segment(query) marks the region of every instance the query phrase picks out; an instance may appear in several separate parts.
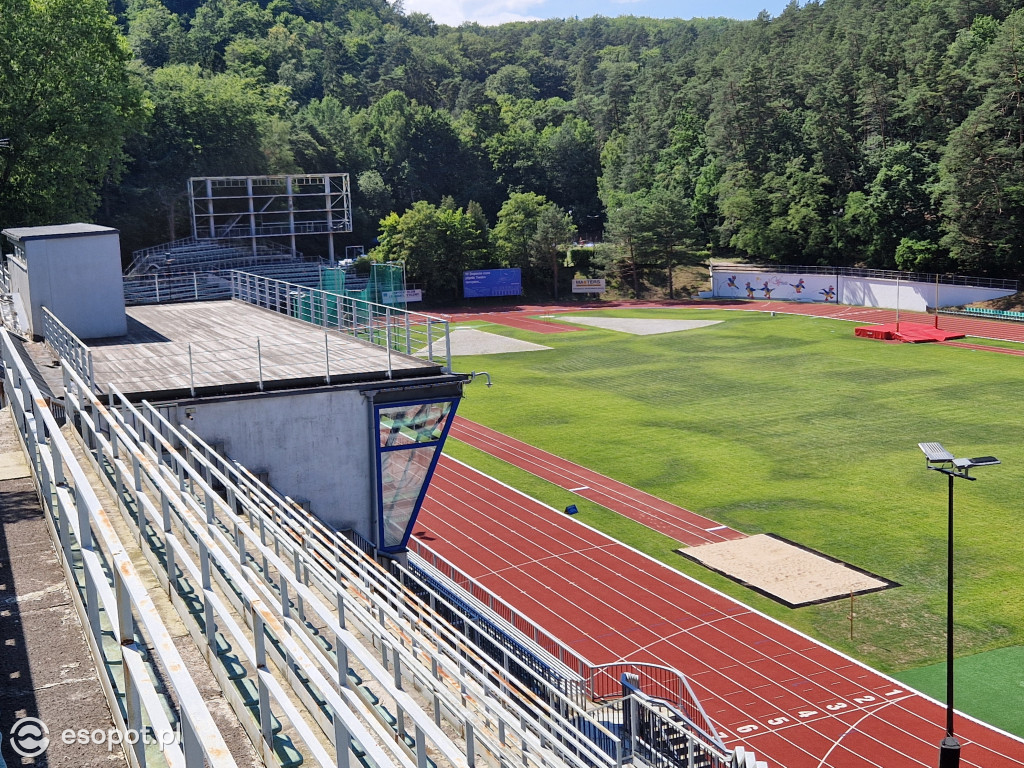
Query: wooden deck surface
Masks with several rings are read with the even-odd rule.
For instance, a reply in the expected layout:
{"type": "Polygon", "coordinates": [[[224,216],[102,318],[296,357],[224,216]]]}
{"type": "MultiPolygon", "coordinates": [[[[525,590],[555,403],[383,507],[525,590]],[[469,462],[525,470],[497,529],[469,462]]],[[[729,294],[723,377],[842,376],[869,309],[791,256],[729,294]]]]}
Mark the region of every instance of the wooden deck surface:
{"type": "MultiPolygon", "coordinates": [[[[388,350],[339,332],[328,330],[238,301],[209,301],[205,302],[128,307],[128,336],[86,342],[93,354],[96,383],[105,391],[112,384],[125,394],[149,394],[191,389],[241,390],[258,387],[261,380],[268,389],[276,383],[320,379],[320,383],[335,383],[388,377],[388,350]]],[[[439,372],[441,365],[392,351],[390,364],[395,376],[430,375],[439,372]]]]}

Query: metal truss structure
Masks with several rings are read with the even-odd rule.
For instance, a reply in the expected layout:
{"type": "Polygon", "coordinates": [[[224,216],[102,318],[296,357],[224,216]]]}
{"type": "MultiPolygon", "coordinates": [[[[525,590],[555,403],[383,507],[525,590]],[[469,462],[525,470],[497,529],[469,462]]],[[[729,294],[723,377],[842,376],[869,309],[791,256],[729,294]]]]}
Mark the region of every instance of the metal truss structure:
{"type": "Polygon", "coordinates": [[[289,237],[294,251],[296,235],[328,235],[331,261],[334,257],[333,235],[352,232],[352,210],[349,177],[347,173],[330,174],[205,177],[191,177],[188,185],[193,234],[198,239],[248,238],[253,240],[266,237],[289,237]]]}

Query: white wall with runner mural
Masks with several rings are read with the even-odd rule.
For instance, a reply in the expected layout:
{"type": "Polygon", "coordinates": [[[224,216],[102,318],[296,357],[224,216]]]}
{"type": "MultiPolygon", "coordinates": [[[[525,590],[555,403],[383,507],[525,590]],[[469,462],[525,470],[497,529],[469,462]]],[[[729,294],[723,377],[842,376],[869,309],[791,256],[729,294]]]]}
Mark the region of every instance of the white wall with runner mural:
{"type": "Polygon", "coordinates": [[[959,276],[927,275],[851,268],[831,270],[821,268],[780,266],[774,269],[736,264],[711,264],[712,297],[757,300],[784,300],[924,311],[930,308],[962,306],[1014,294],[1018,289],[1016,281],[959,276]]]}
{"type": "Polygon", "coordinates": [[[733,271],[714,265],[712,271],[713,296],[717,298],[733,298],[771,300],[787,300],[809,302],[836,302],[836,275],[786,274],[767,272],[747,272],[733,271]]]}

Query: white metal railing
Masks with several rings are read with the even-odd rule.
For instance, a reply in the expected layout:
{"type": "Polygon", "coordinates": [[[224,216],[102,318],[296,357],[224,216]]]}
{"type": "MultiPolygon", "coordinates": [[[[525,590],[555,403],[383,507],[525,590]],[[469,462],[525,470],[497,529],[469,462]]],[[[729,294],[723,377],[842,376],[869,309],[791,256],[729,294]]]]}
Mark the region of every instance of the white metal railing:
{"type": "MultiPolygon", "coordinates": [[[[317,766],[348,766],[351,752],[356,749],[376,765],[427,766],[408,759],[408,747],[401,745],[375,720],[356,717],[357,702],[349,688],[341,688],[324,677],[308,655],[308,645],[299,641],[292,600],[303,599],[301,591],[290,587],[294,579],[291,566],[269,549],[245,546],[257,533],[233,521],[227,532],[214,523],[215,492],[195,485],[180,457],[163,455],[166,447],[151,430],[145,433],[158,447],[140,441],[133,427],[142,423],[124,398],[111,394],[128,413],[109,409],[86,390],[77,374],[65,368],[68,412],[81,427],[85,442],[93,448],[96,471],[118,501],[125,521],[134,526],[145,556],[213,670],[229,703],[265,762],[280,762],[280,750],[291,748],[317,766]],[[281,676],[293,681],[301,671],[322,700],[328,720],[327,738],[308,722],[305,708],[281,676]],[[265,581],[245,572],[255,564],[266,571],[265,581]],[[250,681],[251,689],[237,682],[241,679],[250,681]],[[279,578],[277,594],[270,584],[279,578]],[[334,750],[332,743],[348,746],[334,750]]],[[[447,756],[460,754],[434,729],[432,743],[447,756]]],[[[386,680],[391,676],[363,650],[362,659],[386,680]]]]}
{"type": "Polygon", "coordinates": [[[47,308],[43,306],[43,337],[45,341],[64,363],[74,369],[87,384],[91,391],[95,391],[95,378],[92,351],[47,308]]]}
{"type": "Polygon", "coordinates": [[[410,355],[425,356],[431,363],[437,358],[443,359],[444,371],[452,371],[448,321],[438,317],[405,310],[336,293],[234,270],[231,275],[233,298],[308,322],[321,327],[333,329],[387,349],[389,353],[389,374],[391,369],[390,354],[394,351],[410,355]]]}
{"type": "Polygon", "coordinates": [[[692,689],[685,675],[673,668],[662,665],[640,662],[614,662],[592,667],[589,682],[590,694],[596,699],[605,700],[623,695],[622,676],[627,673],[635,678],[637,690],[651,699],[665,701],[684,716],[696,730],[696,736],[705,742],[725,748],[712,720],[708,717],[692,689]]]}
{"type": "Polygon", "coordinates": [[[88,644],[96,662],[101,684],[130,763],[138,768],[153,764],[188,767],[206,764],[229,767],[236,765],[218,728],[146,590],[145,585],[119,539],[103,507],[26,368],[7,331],[0,329],[5,389],[32,472],[50,533],[59,555],[75,606],[82,618],[88,644]],[[147,750],[143,732],[150,733],[162,747],[157,755],[147,750]],[[160,693],[153,677],[158,675],[171,692],[170,697],[160,693]],[[178,720],[172,724],[168,711],[178,720]]]}
{"type": "Polygon", "coordinates": [[[188,236],[170,242],[134,251],[132,261],[124,274],[130,275],[138,269],[145,265],[154,254],[166,252],[182,246],[197,244],[198,242],[193,236],[188,236]]]}
{"type": "MultiPolygon", "coordinates": [[[[330,329],[325,329],[322,338],[306,341],[291,339],[275,342],[278,336],[272,336],[270,341],[258,335],[246,340],[232,340],[233,345],[203,349],[189,342],[167,342],[159,345],[161,364],[168,373],[162,381],[162,389],[188,391],[192,398],[205,387],[221,387],[225,382],[225,369],[230,370],[230,380],[251,383],[260,391],[298,382],[320,382],[330,385],[352,372],[366,372],[364,363],[352,364],[351,359],[339,353],[337,346],[332,349],[330,329]],[[296,376],[296,370],[306,371],[305,375],[296,376]]],[[[105,381],[110,370],[102,360],[98,365],[100,382],[105,381]]],[[[395,362],[388,357],[385,371],[389,378],[395,362]]]]}
{"type": "Polygon", "coordinates": [[[185,273],[167,274],[155,273],[148,275],[123,278],[125,302],[129,306],[144,304],[223,299],[230,298],[230,286],[227,280],[210,271],[185,273]]]}
{"type": "Polygon", "coordinates": [[[658,702],[634,690],[623,700],[621,709],[610,708],[602,711],[602,715],[621,727],[624,739],[628,741],[630,751],[637,763],[652,768],[679,768],[683,766],[701,766],[705,768],[767,768],[767,762],[757,760],[755,754],[741,747],[730,750],[699,737],[681,723],[674,722],[666,716],[658,702]]]}
{"type": "Polygon", "coordinates": [[[325,527],[321,522],[256,479],[242,466],[223,458],[185,426],[175,430],[157,409],[145,404],[145,410],[164,435],[180,445],[179,452],[205,476],[233,490],[228,494],[238,506],[242,501],[271,519],[261,530],[282,551],[292,550],[303,563],[308,584],[334,605],[339,599],[351,600],[342,616],[358,623],[364,635],[370,634],[373,647],[384,649],[394,644],[394,632],[405,638],[414,637],[413,650],[420,663],[410,668],[431,670],[416,686],[422,690],[434,690],[440,681],[456,682],[459,697],[465,698],[468,689],[483,692],[473,697],[474,708],[452,702],[443,706],[464,731],[472,723],[459,720],[470,716],[476,735],[474,750],[508,752],[511,744],[537,739],[544,743],[558,739],[549,749],[575,765],[576,755],[590,755],[590,766],[619,765],[622,759],[618,738],[598,723],[590,722],[588,733],[601,733],[605,752],[598,751],[592,739],[581,734],[577,723],[590,721],[587,712],[558,691],[547,697],[531,694],[548,684],[537,675],[524,686],[507,679],[505,664],[494,667],[494,662],[466,643],[465,637],[430,610],[425,610],[399,581],[346,537],[325,527]],[[511,735],[523,729],[517,740],[489,743],[487,737],[487,724],[511,735]],[[525,698],[534,715],[544,711],[548,722],[524,716],[513,697],[525,698]],[[348,588],[339,594],[338,583],[345,583],[348,588]],[[385,627],[396,628],[390,633],[382,632],[385,627]]]}
{"type": "MultiPolygon", "coordinates": [[[[708,717],[685,676],[677,670],[662,665],[628,662],[596,665],[568,648],[559,640],[471,577],[443,558],[418,539],[410,538],[410,560],[415,564],[417,560],[436,570],[469,596],[518,631],[584,681],[582,696],[595,701],[613,700],[602,712],[622,712],[622,701],[613,701],[624,695],[619,679],[623,673],[635,674],[642,695],[666,701],[685,716],[693,726],[689,736],[704,745],[697,748],[713,753],[725,750],[712,720],[708,717]]],[[[605,715],[590,712],[591,719],[605,719],[605,715]]],[[[734,755],[752,755],[737,747],[734,755]]],[[[609,715],[607,721],[621,723],[609,715]]],[[[745,766],[744,762],[736,762],[735,766],[745,766]]]]}
{"type": "MultiPolygon", "coordinates": [[[[318,765],[335,765],[331,746],[354,738],[368,755],[379,744],[373,763],[426,766],[427,747],[451,765],[474,765],[477,755],[496,760],[514,754],[524,768],[551,766],[585,767],[588,763],[574,754],[587,741],[564,723],[559,739],[577,739],[572,748],[552,749],[550,734],[535,734],[527,715],[517,710],[487,678],[464,653],[440,652],[405,632],[385,633],[399,621],[410,629],[423,621],[422,612],[410,611],[408,595],[392,601],[377,600],[373,610],[350,596],[361,576],[349,567],[350,560],[368,561],[357,549],[334,554],[343,570],[330,574],[307,550],[307,543],[288,532],[236,486],[229,486],[230,503],[209,484],[229,479],[193,453],[188,462],[173,447],[185,435],[175,432],[156,410],[143,405],[144,413],[114,392],[115,409],[104,408],[98,401],[69,396],[69,411],[82,425],[87,441],[97,446],[97,467],[128,510],[137,509],[143,530],[151,530],[171,567],[162,575],[174,597],[178,571],[191,582],[201,605],[202,626],[185,610],[182,618],[213,660],[217,641],[202,628],[220,630],[246,669],[258,670],[260,723],[244,712],[239,717],[266,752],[267,731],[275,716],[285,720],[301,741],[304,758],[318,765]],[[378,704],[371,708],[350,680],[348,663],[357,664],[381,702],[388,701],[390,716],[378,704]],[[465,750],[454,745],[437,725],[442,716],[464,736],[465,750]],[[434,703],[430,713],[405,693],[414,689],[434,703]],[[323,733],[301,720],[300,702],[323,733]],[[358,637],[372,637],[369,649],[358,637]]],[[[75,373],[68,371],[70,391],[79,391],[75,373]]],[[[378,591],[375,585],[362,588],[368,594],[378,591]]],[[[156,570],[160,557],[149,557],[156,570]]]]}

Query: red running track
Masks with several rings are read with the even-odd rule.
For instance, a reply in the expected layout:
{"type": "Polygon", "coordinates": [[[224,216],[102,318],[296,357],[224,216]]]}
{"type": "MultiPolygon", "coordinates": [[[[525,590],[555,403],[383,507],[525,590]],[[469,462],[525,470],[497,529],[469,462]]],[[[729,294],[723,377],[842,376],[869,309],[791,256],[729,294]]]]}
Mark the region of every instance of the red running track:
{"type": "Polygon", "coordinates": [[[743,538],[745,534],[584,467],[461,417],[457,417],[449,433],[453,437],[528,472],[690,546],[743,538]]]}
{"type": "MultiPolygon", "coordinates": [[[[944,728],[944,707],[871,669],[727,597],[448,457],[441,458],[417,524],[416,538],[593,663],[631,660],[668,665],[685,672],[707,713],[729,746],[746,745],[774,768],[934,767],[944,728]]],[[[964,768],[1021,768],[1024,764],[1024,741],[958,714],[956,724],[964,768]]]]}
{"type": "MultiPolygon", "coordinates": [[[[818,302],[771,301],[712,299],[651,302],[647,301],[615,301],[576,304],[526,305],[507,310],[484,313],[453,310],[447,313],[452,321],[481,320],[546,333],[580,329],[531,317],[530,315],[575,313],[606,309],[670,308],[713,309],[741,311],[770,312],[827,317],[861,323],[893,323],[898,319],[903,322],[933,325],[936,317],[925,313],[843,305],[818,302]]],[[[1024,343],[1024,323],[948,315],[939,315],[939,328],[971,336],[1024,343]]],[[[996,348],[988,348],[992,351],[1004,351],[996,348]]]]}

